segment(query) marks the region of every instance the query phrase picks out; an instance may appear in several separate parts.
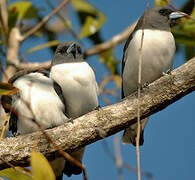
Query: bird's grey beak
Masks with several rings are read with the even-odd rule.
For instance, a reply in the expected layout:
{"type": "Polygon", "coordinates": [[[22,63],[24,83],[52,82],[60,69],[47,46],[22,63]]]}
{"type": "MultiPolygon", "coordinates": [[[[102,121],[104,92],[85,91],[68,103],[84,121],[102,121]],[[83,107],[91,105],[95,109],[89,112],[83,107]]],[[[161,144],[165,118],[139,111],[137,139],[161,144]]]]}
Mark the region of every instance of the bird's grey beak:
{"type": "Polygon", "coordinates": [[[75,49],[75,43],[72,43],[68,48],[66,52],[69,53],[73,51],[75,51],[76,47],[75,49]]]}
{"type": "Polygon", "coordinates": [[[75,57],[73,58],[76,58],[76,56],[78,53],[78,51],[75,43],[72,43],[68,48],[66,52],[68,53],[66,54],[73,53],[71,54],[75,57]]]}
{"type": "Polygon", "coordinates": [[[170,19],[175,19],[180,18],[186,15],[185,13],[181,12],[172,12],[169,16],[170,19]]]}

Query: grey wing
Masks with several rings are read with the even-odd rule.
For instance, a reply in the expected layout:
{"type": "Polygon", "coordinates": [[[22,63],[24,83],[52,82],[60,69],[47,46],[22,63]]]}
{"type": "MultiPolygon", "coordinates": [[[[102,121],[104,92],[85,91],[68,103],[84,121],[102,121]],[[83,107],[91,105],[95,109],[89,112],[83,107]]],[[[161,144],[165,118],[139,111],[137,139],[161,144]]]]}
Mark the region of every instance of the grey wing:
{"type": "MultiPolygon", "coordinates": [[[[132,40],[133,34],[135,32],[132,32],[128,38],[125,44],[123,51],[122,66],[122,76],[123,78],[123,73],[125,65],[126,59],[125,60],[126,51],[129,45],[131,40],[132,40]]],[[[121,96],[122,100],[125,96],[124,97],[123,87],[123,82],[122,80],[122,85],[121,96]]]]}
{"type": "Polygon", "coordinates": [[[57,94],[64,105],[64,113],[66,116],[65,111],[65,106],[66,108],[65,103],[65,98],[64,98],[62,90],[58,83],[55,81],[53,83],[54,89],[57,94]]]}
{"type": "MultiPolygon", "coordinates": [[[[126,59],[125,60],[126,51],[132,39],[135,32],[139,29],[144,28],[142,27],[143,23],[143,16],[141,17],[140,18],[137,23],[133,31],[129,36],[125,44],[123,51],[122,66],[122,76],[123,74],[123,73],[125,65],[126,59]]],[[[124,98],[123,86],[123,82],[122,85],[122,98],[124,98]]]]}
{"type": "Polygon", "coordinates": [[[6,113],[10,113],[8,112],[12,111],[14,112],[11,112],[9,120],[9,129],[12,133],[14,136],[17,132],[17,122],[18,118],[16,112],[15,112],[10,108],[12,108],[11,104],[12,106],[12,96],[5,96],[5,95],[1,97],[1,103],[6,113]]]}
{"type": "Polygon", "coordinates": [[[11,113],[9,121],[9,131],[11,131],[14,137],[17,133],[17,123],[18,117],[15,112],[11,112],[11,113]]]}
{"type": "Polygon", "coordinates": [[[30,70],[23,70],[16,73],[10,78],[8,82],[13,84],[14,82],[14,81],[23,76],[30,73],[34,73],[37,72],[43,74],[43,75],[48,77],[48,71],[44,70],[45,69],[34,70],[28,69],[30,70]]]}
{"type": "Polygon", "coordinates": [[[1,103],[6,113],[9,113],[10,111],[12,100],[12,96],[7,95],[3,95],[1,98],[1,103]]]}

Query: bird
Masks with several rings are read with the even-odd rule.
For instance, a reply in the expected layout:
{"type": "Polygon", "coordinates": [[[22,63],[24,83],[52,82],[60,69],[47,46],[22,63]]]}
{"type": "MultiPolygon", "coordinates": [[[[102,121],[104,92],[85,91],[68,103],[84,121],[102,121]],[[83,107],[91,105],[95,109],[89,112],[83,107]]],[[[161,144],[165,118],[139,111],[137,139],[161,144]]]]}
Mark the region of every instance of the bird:
{"type": "MultiPolygon", "coordinates": [[[[139,48],[141,47],[142,31],[143,33],[142,60],[141,81],[141,85],[142,87],[147,84],[152,82],[161,77],[164,73],[169,72],[172,68],[175,51],[175,41],[173,36],[170,30],[172,26],[176,25],[176,19],[183,17],[185,13],[175,11],[171,8],[167,6],[163,7],[156,7],[149,9],[147,9],[138,21],[134,30],[130,35],[127,40],[124,47],[123,51],[122,66],[122,99],[137,91],[138,84],[138,70],[139,48]]],[[[122,138],[122,143],[127,144],[132,144],[136,147],[137,128],[137,124],[135,124],[125,129],[122,138]]],[[[139,145],[143,145],[144,141],[144,129],[148,121],[148,118],[146,118],[141,121],[141,129],[139,145]]]]}
{"type": "MultiPolygon", "coordinates": [[[[62,100],[59,96],[60,88],[53,80],[47,77],[47,72],[41,70],[38,72],[20,71],[13,76],[9,79],[9,83],[13,84],[14,87],[18,88],[19,91],[15,94],[11,96],[2,96],[1,99],[2,104],[5,110],[5,112],[10,113],[9,124],[9,130],[12,132],[13,136],[23,135],[37,131],[40,128],[33,122],[35,121],[44,129],[52,128],[64,124],[70,120],[65,116],[65,108],[64,104],[62,100]],[[54,83],[56,87],[54,89],[54,83]],[[55,90],[58,89],[58,92],[55,90]]],[[[51,165],[57,178],[58,179],[62,179],[64,164],[65,160],[61,157],[59,157],[50,162],[51,165]]]]}
{"type": "MultiPolygon", "coordinates": [[[[84,60],[81,48],[78,43],[71,41],[70,41],[59,44],[55,52],[54,56],[52,60],[50,72],[50,78],[54,80],[61,87],[63,96],[64,96],[66,110],[65,113],[67,117],[73,119],[85,114],[97,108],[98,106],[98,97],[99,91],[94,71],[93,70],[88,63],[84,60]]],[[[65,165],[64,172],[69,178],[73,174],[77,175],[83,171],[78,167],[66,160],[65,165]]],[[[83,152],[84,154],[84,148],[82,148],[75,152],[71,153],[71,155],[80,162],[82,162],[83,152]]]]}

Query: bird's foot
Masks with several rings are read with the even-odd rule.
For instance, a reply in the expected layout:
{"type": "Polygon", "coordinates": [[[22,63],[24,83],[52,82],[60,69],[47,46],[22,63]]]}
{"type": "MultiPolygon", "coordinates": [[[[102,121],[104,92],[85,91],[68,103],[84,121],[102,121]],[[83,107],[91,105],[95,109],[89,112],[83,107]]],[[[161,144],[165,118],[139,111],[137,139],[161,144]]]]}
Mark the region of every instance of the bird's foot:
{"type": "Polygon", "coordinates": [[[67,122],[71,122],[73,125],[73,120],[77,118],[72,118],[72,117],[68,119],[67,122]]]}
{"type": "Polygon", "coordinates": [[[13,137],[19,136],[21,134],[19,132],[15,132],[11,135],[13,135],[13,137]]]}
{"type": "Polygon", "coordinates": [[[164,75],[162,76],[171,75],[171,69],[166,70],[168,71],[161,73],[164,75]]]}
{"type": "Polygon", "coordinates": [[[95,110],[99,111],[101,108],[101,106],[100,105],[96,106],[93,110],[95,110]]]}
{"type": "Polygon", "coordinates": [[[149,86],[149,82],[146,82],[141,86],[141,90],[143,90],[143,89],[148,87],[149,86]]]}

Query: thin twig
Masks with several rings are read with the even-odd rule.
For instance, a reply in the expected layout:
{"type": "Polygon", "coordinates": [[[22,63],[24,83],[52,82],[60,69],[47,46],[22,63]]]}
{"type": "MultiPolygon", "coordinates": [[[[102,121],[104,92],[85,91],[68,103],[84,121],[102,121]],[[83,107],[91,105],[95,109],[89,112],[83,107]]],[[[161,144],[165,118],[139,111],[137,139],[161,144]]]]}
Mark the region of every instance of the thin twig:
{"type": "MultiPolygon", "coordinates": [[[[113,154],[108,145],[106,140],[104,139],[102,142],[103,148],[108,155],[114,162],[116,161],[115,158],[114,154],[113,154]]],[[[129,163],[123,162],[122,163],[122,168],[124,168],[131,172],[136,173],[137,173],[137,168],[128,164],[129,163]]],[[[152,180],[154,179],[152,173],[151,173],[147,171],[141,171],[141,174],[147,178],[151,180],[152,180]]]]}
{"type": "MultiPolygon", "coordinates": [[[[84,180],[85,180],[89,179],[87,178],[87,174],[85,168],[85,166],[81,164],[78,160],[74,159],[72,156],[65,152],[57,145],[56,144],[52,139],[45,131],[40,124],[36,121],[34,112],[32,111],[31,104],[23,99],[21,97],[22,102],[27,106],[31,113],[33,118],[26,117],[26,116],[21,114],[14,109],[10,104],[6,104],[6,108],[10,110],[10,112],[11,112],[17,115],[18,116],[20,116],[30,120],[34,122],[46,138],[48,141],[49,142],[53,145],[55,149],[57,149],[60,154],[67,160],[79,167],[83,170],[83,174],[84,180]]],[[[36,142],[35,142],[33,147],[35,150],[36,144],[36,142]]],[[[37,140],[36,136],[35,138],[35,141],[37,140]]],[[[31,99],[28,100],[31,102],[31,99]]],[[[31,97],[30,94],[29,96],[31,97]]]]}
{"type": "Polygon", "coordinates": [[[67,160],[79,167],[83,170],[83,174],[84,180],[87,180],[87,176],[85,168],[85,166],[81,164],[78,160],[74,159],[72,156],[65,152],[58,146],[54,142],[51,137],[47,134],[37,121],[36,122],[33,118],[33,121],[39,128],[49,142],[53,145],[55,149],[57,149],[60,154],[67,160]]]}
{"type": "Polygon", "coordinates": [[[8,165],[12,168],[17,172],[25,175],[31,178],[32,178],[32,175],[30,173],[25,170],[25,168],[20,167],[24,170],[21,170],[18,168],[14,166],[10,163],[5,161],[5,160],[0,157],[0,160],[7,164],[8,165]]]}
{"type": "MultiPolygon", "coordinates": [[[[77,40],[80,44],[81,45],[84,47],[85,47],[83,42],[82,42],[80,38],[68,24],[68,20],[58,12],[56,14],[59,18],[60,19],[61,19],[65,27],[68,31],[73,37],[73,38],[77,39],[77,40]]],[[[47,4],[53,9],[54,9],[54,7],[52,3],[48,0],[46,0],[47,4]]]]}
{"type": "MultiPolygon", "coordinates": [[[[85,168],[85,166],[83,165],[77,160],[67,153],[62,150],[52,139],[45,131],[39,123],[37,122],[35,117],[36,117],[32,109],[31,104],[32,103],[29,103],[23,99],[22,99],[23,101],[31,112],[33,117],[32,120],[30,117],[30,121],[31,119],[37,126],[41,131],[49,142],[53,145],[55,149],[57,149],[60,154],[67,160],[74,164],[75,165],[79,167],[83,170],[83,174],[84,180],[85,180],[89,179],[87,178],[87,174],[85,168]]],[[[31,97],[29,94],[30,100],[29,98],[29,102],[33,102],[31,101],[31,97]]]]}
{"type": "MultiPolygon", "coordinates": [[[[86,58],[93,55],[98,54],[111,48],[114,47],[122,42],[131,34],[134,29],[135,26],[137,22],[135,22],[122,32],[114,36],[109,40],[103,43],[97,45],[93,47],[88,49],[84,54],[85,59],[86,58]]],[[[50,61],[46,61],[48,62],[38,63],[24,63],[14,64],[15,66],[18,70],[25,69],[40,69],[40,67],[44,69],[49,69],[50,67],[50,61]]],[[[29,37],[31,35],[30,33],[29,37]]],[[[24,36],[23,39],[24,41],[24,36]]],[[[25,38],[27,38],[26,36],[25,38]]]]}
{"type": "Polygon", "coordinates": [[[23,41],[36,32],[52,17],[53,16],[65,6],[70,0],[63,0],[58,6],[58,7],[54,9],[51,13],[44,17],[41,22],[40,22],[33,28],[26,33],[23,37],[21,41],[23,41]]]}
{"type": "Polygon", "coordinates": [[[141,43],[139,50],[138,68],[138,92],[137,99],[138,97],[137,118],[137,128],[136,145],[137,161],[137,166],[138,180],[141,180],[141,176],[140,161],[140,153],[139,148],[140,134],[141,130],[140,115],[140,102],[141,86],[141,80],[142,76],[141,78],[142,64],[142,53],[143,43],[144,35],[144,31],[142,28],[141,43]]]}
{"type": "Polygon", "coordinates": [[[4,35],[3,37],[2,35],[2,39],[4,43],[4,47],[6,48],[7,47],[8,31],[8,15],[7,8],[7,4],[6,0],[1,0],[0,3],[0,15],[1,25],[4,35]]]}
{"type": "Polygon", "coordinates": [[[9,120],[8,119],[8,115],[6,115],[5,118],[2,129],[0,139],[0,143],[1,141],[4,136],[4,134],[6,130],[7,125],[9,120]]]}
{"type": "Polygon", "coordinates": [[[116,165],[118,168],[118,170],[119,180],[123,180],[123,178],[124,180],[122,171],[123,165],[122,157],[121,155],[120,148],[120,144],[119,133],[115,135],[114,138],[114,142],[115,156],[115,161],[116,165]]]}
{"type": "Polygon", "coordinates": [[[84,53],[84,57],[92,56],[93,55],[98,54],[105,51],[106,50],[116,46],[117,45],[123,42],[133,31],[137,23],[138,22],[135,22],[122,32],[114,36],[109,40],[103,43],[97,45],[89,49],[84,53]]]}

